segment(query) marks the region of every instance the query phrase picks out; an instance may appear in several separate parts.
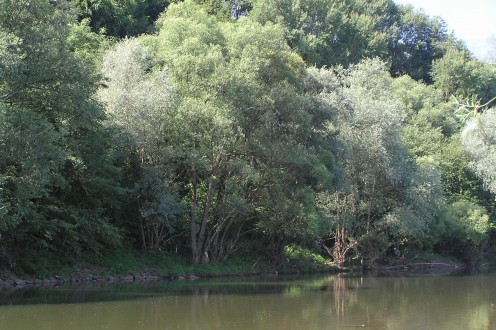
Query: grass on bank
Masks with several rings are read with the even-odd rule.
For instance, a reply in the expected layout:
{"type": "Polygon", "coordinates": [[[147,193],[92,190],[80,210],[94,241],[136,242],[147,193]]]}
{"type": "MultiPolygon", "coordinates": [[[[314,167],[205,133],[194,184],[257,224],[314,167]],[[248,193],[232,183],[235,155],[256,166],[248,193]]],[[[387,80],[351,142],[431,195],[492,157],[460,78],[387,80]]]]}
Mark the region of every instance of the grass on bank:
{"type": "MultiPolygon", "coordinates": [[[[277,262],[263,255],[263,250],[252,246],[222,263],[211,262],[206,264],[193,264],[189,255],[171,251],[147,252],[130,248],[126,248],[101,255],[85,255],[77,260],[46,254],[31,255],[21,259],[14,266],[5,264],[0,265],[0,273],[5,274],[10,273],[19,278],[33,278],[44,279],[56,277],[67,279],[75,278],[86,279],[93,277],[121,277],[131,275],[138,276],[168,276],[172,277],[194,275],[202,277],[221,277],[225,276],[276,273],[300,273],[333,272],[340,270],[332,262],[328,256],[324,256],[312,250],[296,245],[289,245],[284,248],[282,256],[277,262]]],[[[382,258],[375,264],[378,268],[404,264],[443,262],[449,264],[463,264],[464,262],[452,257],[414,249],[411,249],[400,258],[390,255],[382,258]]],[[[359,260],[350,259],[346,270],[363,270],[359,260]]]]}
{"type": "Polygon", "coordinates": [[[165,276],[181,276],[194,275],[202,277],[258,274],[280,272],[284,273],[333,271],[337,269],[330,260],[310,250],[295,245],[285,246],[282,259],[276,263],[263,256],[247,254],[234,256],[225,262],[219,263],[212,262],[205,264],[193,264],[188,256],[183,255],[172,252],[148,252],[131,249],[124,249],[101,255],[86,256],[78,260],[64,260],[47,256],[34,256],[22,264],[18,264],[15,269],[10,269],[4,265],[3,270],[13,271],[18,277],[34,277],[40,279],[55,277],[68,278],[82,276],[123,276],[131,275],[140,276],[146,275],[165,276]]]}
{"type": "Polygon", "coordinates": [[[240,275],[247,274],[281,272],[312,272],[336,270],[331,262],[320,255],[309,250],[296,246],[287,246],[284,251],[283,261],[277,264],[266,260],[262,257],[252,256],[236,256],[225,262],[219,263],[212,262],[205,264],[193,264],[189,258],[172,252],[167,252],[147,253],[133,250],[127,251],[120,251],[110,255],[100,257],[92,262],[94,264],[106,269],[109,275],[115,275],[140,274],[148,272],[163,276],[184,276],[188,275],[205,276],[240,275]]]}

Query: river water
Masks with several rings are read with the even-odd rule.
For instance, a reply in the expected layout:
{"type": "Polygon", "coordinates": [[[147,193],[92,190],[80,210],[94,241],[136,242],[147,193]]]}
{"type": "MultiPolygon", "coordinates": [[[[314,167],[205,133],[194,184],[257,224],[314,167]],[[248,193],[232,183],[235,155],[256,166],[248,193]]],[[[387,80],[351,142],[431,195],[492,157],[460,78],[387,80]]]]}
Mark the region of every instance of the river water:
{"type": "Polygon", "coordinates": [[[325,276],[250,278],[237,279],[118,284],[101,284],[93,286],[64,286],[56,288],[33,288],[0,291],[0,330],[106,330],[219,329],[296,329],[300,330],[327,329],[451,329],[496,329],[496,274],[471,276],[414,276],[376,277],[329,275],[325,276]]]}

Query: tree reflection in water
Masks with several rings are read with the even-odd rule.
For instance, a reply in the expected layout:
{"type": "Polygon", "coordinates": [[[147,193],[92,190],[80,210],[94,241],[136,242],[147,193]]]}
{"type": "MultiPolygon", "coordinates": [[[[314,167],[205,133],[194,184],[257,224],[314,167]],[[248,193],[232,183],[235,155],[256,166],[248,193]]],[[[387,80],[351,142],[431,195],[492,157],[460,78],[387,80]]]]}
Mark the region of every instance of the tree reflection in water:
{"type": "Polygon", "coordinates": [[[0,329],[29,330],[33,329],[110,330],[164,330],[168,329],[195,330],[199,329],[284,330],[300,329],[311,330],[325,330],[365,327],[369,329],[401,329],[406,330],[429,329],[496,329],[496,276],[390,277],[353,277],[349,275],[334,275],[326,277],[250,279],[211,281],[161,283],[101,288],[102,300],[96,301],[96,288],[69,290],[62,289],[21,291],[14,300],[12,296],[7,301],[26,301],[26,305],[0,306],[0,329]],[[35,296],[41,293],[39,304],[35,303],[35,296]],[[88,302],[82,303],[82,297],[89,298],[88,302]],[[73,299],[70,293],[78,297],[73,299]]]}

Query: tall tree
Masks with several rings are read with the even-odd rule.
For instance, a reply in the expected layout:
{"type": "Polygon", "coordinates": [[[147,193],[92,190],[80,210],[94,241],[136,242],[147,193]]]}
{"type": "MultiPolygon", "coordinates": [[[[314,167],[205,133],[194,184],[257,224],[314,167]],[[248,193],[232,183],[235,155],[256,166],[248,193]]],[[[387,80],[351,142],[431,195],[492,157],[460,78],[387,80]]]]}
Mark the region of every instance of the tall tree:
{"type": "Polygon", "coordinates": [[[352,63],[356,63],[365,57],[385,55],[387,44],[384,32],[376,28],[378,18],[367,14],[368,10],[361,10],[360,5],[344,0],[306,0],[302,1],[284,0],[272,0],[268,1],[255,1],[249,16],[262,23],[271,22],[282,24],[287,30],[286,38],[290,47],[296,50],[309,65],[326,66],[340,64],[346,66],[352,63]]]}
{"type": "Polygon", "coordinates": [[[388,30],[390,38],[388,54],[391,58],[391,67],[390,72],[396,76],[406,74],[416,80],[421,80],[427,83],[433,82],[430,75],[432,61],[440,58],[444,55],[447,44],[456,44],[453,37],[450,37],[447,31],[446,24],[441,18],[437,17],[431,18],[422,11],[417,11],[411,6],[399,6],[393,23],[388,30]]]}
{"type": "Polygon", "coordinates": [[[1,0],[0,5],[0,34],[6,36],[7,44],[1,56],[10,60],[2,63],[0,89],[3,105],[2,116],[5,120],[2,135],[2,148],[7,148],[2,155],[2,199],[7,200],[7,216],[16,219],[15,226],[7,226],[1,242],[5,255],[22,256],[25,263],[36,262],[33,258],[36,252],[57,253],[64,251],[69,258],[79,255],[83,251],[100,251],[105,247],[119,242],[120,233],[109,221],[110,213],[106,210],[119,205],[118,170],[113,166],[108,142],[108,133],[102,126],[104,116],[101,108],[94,98],[96,79],[94,68],[73,53],[67,42],[71,23],[75,22],[73,12],[66,2],[56,2],[43,0],[29,1],[1,0]],[[26,135],[25,139],[11,139],[22,134],[26,135]],[[33,183],[37,188],[31,190],[33,183]]]}
{"type": "Polygon", "coordinates": [[[485,188],[496,194],[496,110],[493,108],[479,115],[467,122],[462,135],[462,143],[465,149],[471,157],[476,173],[484,180],[485,188]]]}
{"type": "Polygon", "coordinates": [[[316,136],[312,132],[312,103],[304,95],[302,78],[304,64],[300,57],[291,52],[284,39],[284,29],[274,24],[261,25],[248,19],[220,23],[191,2],[171,6],[159,22],[160,33],[155,47],[158,55],[171,75],[180,100],[172,123],[165,132],[166,143],[173,146],[185,171],[188,189],[185,197],[189,205],[193,259],[196,262],[206,261],[206,257],[218,259],[231,252],[241,233],[256,229],[270,239],[283,238],[274,245],[274,254],[281,254],[284,242],[304,236],[316,226],[304,227],[313,219],[303,216],[312,209],[312,194],[305,192],[307,181],[313,174],[302,175],[301,169],[319,165],[319,160],[312,161],[311,141],[316,136]],[[293,193],[301,195],[301,207],[290,206],[293,193]],[[292,192],[282,182],[291,183],[296,192],[292,192]]]}
{"type": "Polygon", "coordinates": [[[405,146],[401,137],[404,115],[401,104],[392,95],[392,80],[383,63],[376,59],[364,61],[347,71],[339,72],[336,76],[323,70],[318,74],[327,76],[327,86],[318,98],[328,106],[333,115],[332,126],[335,136],[334,142],[332,146],[340,169],[335,177],[334,185],[319,195],[319,206],[324,215],[331,223],[332,230],[329,236],[328,249],[340,266],[344,263],[346,254],[352,247],[361,248],[366,257],[376,257],[385,252],[389,245],[402,238],[414,241],[422,237],[428,231],[430,223],[438,211],[441,193],[438,174],[427,167],[423,168],[411,163],[405,146]],[[369,246],[378,243],[384,236],[384,245],[374,252],[369,246]]]}
{"type": "Polygon", "coordinates": [[[98,96],[105,106],[110,124],[116,128],[114,143],[126,156],[130,164],[136,164],[135,175],[137,182],[130,182],[133,193],[131,198],[139,212],[139,223],[131,223],[130,230],[137,227],[142,248],[156,250],[163,248],[166,242],[176,235],[178,217],[182,210],[182,206],[176,195],[177,188],[173,181],[175,167],[169,164],[170,148],[163,144],[166,126],[171,124],[174,103],[173,88],[170,84],[168,74],[163,70],[153,69],[157,62],[148,48],[138,39],[124,39],[106,52],[103,63],[104,86],[99,89],[98,96]]]}
{"type": "Polygon", "coordinates": [[[435,87],[442,92],[447,102],[453,95],[460,99],[466,99],[478,101],[483,104],[491,100],[496,94],[496,71],[495,67],[472,58],[468,52],[455,49],[449,49],[444,57],[434,61],[432,65],[432,75],[435,87]]]}
{"type": "Polygon", "coordinates": [[[150,31],[153,27],[153,23],[169,4],[169,0],[94,0],[72,0],[78,10],[79,20],[89,19],[93,32],[102,33],[106,35],[122,38],[128,36],[136,36],[150,31]]]}
{"type": "MultiPolygon", "coordinates": [[[[491,228],[486,210],[491,210],[495,198],[483,189],[482,180],[478,177],[470,163],[470,158],[461,143],[460,132],[462,125],[460,119],[481,109],[480,105],[475,104],[471,109],[467,103],[462,108],[467,111],[453,111],[453,102],[445,103],[442,90],[438,86],[437,80],[432,86],[417,82],[408,77],[402,77],[394,80],[395,92],[409,109],[408,123],[403,132],[403,136],[407,146],[417,162],[436,168],[440,175],[446,202],[442,207],[434,225],[430,227],[429,235],[422,240],[424,246],[443,253],[448,253],[468,261],[478,261],[485,251],[488,235],[491,228]]],[[[449,50],[446,57],[435,62],[434,67],[438,73],[437,65],[446,60],[444,68],[449,68],[448,62],[465,61],[459,52],[460,57],[451,57],[449,50]]],[[[463,74],[457,79],[455,74],[452,81],[464,81],[463,74]]],[[[448,73],[445,78],[449,77],[448,73]]]]}

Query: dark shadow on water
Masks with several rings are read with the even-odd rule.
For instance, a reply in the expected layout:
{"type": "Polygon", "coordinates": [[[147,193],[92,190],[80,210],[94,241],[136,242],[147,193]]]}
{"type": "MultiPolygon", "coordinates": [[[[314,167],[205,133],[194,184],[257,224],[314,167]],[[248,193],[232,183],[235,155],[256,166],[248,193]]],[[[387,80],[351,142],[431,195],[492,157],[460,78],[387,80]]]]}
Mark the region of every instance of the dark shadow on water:
{"type": "Polygon", "coordinates": [[[362,278],[375,278],[435,277],[470,276],[475,274],[470,269],[442,274],[434,274],[427,272],[385,272],[353,273],[328,275],[279,276],[200,280],[192,281],[161,281],[125,283],[127,282],[110,283],[100,282],[88,284],[72,285],[64,285],[56,287],[38,287],[12,288],[0,290],[0,305],[74,304],[94,302],[103,302],[144,299],[157,297],[172,296],[236,295],[258,295],[281,294],[288,292],[295,292],[322,291],[337,292],[360,290],[369,290],[375,288],[360,284],[362,278]]]}
{"type": "Polygon", "coordinates": [[[285,292],[288,288],[296,286],[305,286],[302,281],[306,281],[313,278],[323,278],[321,275],[316,277],[312,276],[304,276],[252,277],[240,279],[218,279],[187,281],[163,281],[104,283],[100,282],[75,285],[71,284],[56,286],[33,286],[22,288],[8,288],[0,291],[0,305],[22,305],[80,303],[114,301],[143,299],[163,296],[200,295],[238,295],[247,294],[251,295],[262,294],[277,294],[285,292]]]}

